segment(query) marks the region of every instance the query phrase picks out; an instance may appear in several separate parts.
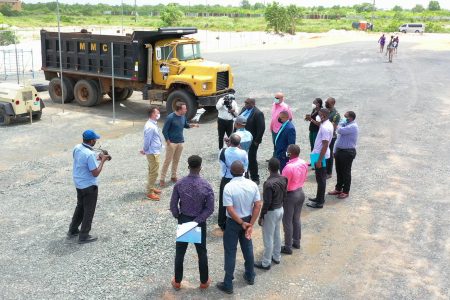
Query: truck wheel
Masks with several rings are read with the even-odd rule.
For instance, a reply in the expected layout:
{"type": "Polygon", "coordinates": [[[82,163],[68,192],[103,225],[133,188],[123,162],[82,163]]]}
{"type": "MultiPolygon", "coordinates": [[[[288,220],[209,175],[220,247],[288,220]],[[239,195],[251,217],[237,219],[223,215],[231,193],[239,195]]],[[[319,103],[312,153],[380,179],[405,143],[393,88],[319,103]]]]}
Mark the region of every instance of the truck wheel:
{"type": "Polygon", "coordinates": [[[0,109],[0,125],[9,125],[11,122],[11,118],[12,120],[11,116],[10,116],[7,114],[6,113],[3,109],[0,109]]]}
{"type": "MultiPolygon", "coordinates": [[[[122,101],[126,99],[129,93],[129,89],[127,88],[116,88],[114,89],[115,99],[117,101],[122,101]]],[[[107,93],[109,94],[108,95],[111,99],[112,101],[113,97],[112,91],[111,91],[107,93]]]]}
{"type": "Polygon", "coordinates": [[[33,121],[34,120],[40,120],[42,115],[42,111],[40,111],[34,114],[32,114],[33,121]]]}
{"type": "Polygon", "coordinates": [[[54,103],[62,103],[62,90],[64,93],[64,103],[69,103],[73,101],[74,97],[74,85],[72,80],[68,78],[64,77],[63,78],[63,89],[61,86],[61,79],[58,77],[52,78],[49,84],[49,93],[51,98],[54,103]]]}
{"type": "Polygon", "coordinates": [[[76,83],[74,91],[75,97],[76,102],[81,106],[90,107],[90,106],[94,106],[100,102],[99,89],[97,85],[94,81],[90,80],[80,80],[76,83]]]}
{"type": "Polygon", "coordinates": [[[168,114],[174,111],[176,106],[176,103],[181,102],[182,102],[186,104],[187,108],[186,118],[189,120],[193,118],[196,114],[198,106],[198,104],[194,96],[189,92],[185,90],[176,90],[169,94],[166,104],[166,109],[168,114]]]}
{"type": "Polygon", "coordinates": [[[126,99],[130,98],[131,97],[133,93],[133,89],[129,88],[128,89],[128,93],[126,97],[126,99]]]}

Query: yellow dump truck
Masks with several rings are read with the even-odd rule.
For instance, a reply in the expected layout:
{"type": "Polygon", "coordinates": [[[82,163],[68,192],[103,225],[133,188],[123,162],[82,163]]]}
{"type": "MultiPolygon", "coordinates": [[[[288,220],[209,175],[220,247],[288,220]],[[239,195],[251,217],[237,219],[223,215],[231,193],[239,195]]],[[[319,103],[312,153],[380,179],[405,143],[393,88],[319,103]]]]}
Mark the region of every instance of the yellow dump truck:
{"type": "Polygon", "coordinates": [[[20,117],[27,117],[32,116],[33,119],[40,119],[42,114],[42,110],[45,106],[42,100],[38,95],[38,93],[32,85],[22,85],[11,83],[0,83],[0,125],[7,125],[11,123],[12,119],[20,117]]]}
{"type": "Polygon", "coordinates": [[[185,36],[197,32],[197,28],[172,27],[162,28],[155,31],[135,31],[130,35],[123,36],[95,35],[85,31],[77,33],[61,33],[62,63],[63,74],[61,83],[58,33],[41,30],[42,69],[49,84],[49,92],[51,99],[55,102],[61,103],[63,94],[65,104],[74,100],[81,106],[95,106],[107,94],[119,101],[129,98],[134,91],[141,91],[144,99],[161,104],[165,102],[168,113],[172,112],[177,102],[184,102],[188,108],[187,117],[190,119],[195,116],[198,108],[213,109],[218,99],[234,91],[230,65],[208,61],[202,58],[199,40],[185,36]]]}

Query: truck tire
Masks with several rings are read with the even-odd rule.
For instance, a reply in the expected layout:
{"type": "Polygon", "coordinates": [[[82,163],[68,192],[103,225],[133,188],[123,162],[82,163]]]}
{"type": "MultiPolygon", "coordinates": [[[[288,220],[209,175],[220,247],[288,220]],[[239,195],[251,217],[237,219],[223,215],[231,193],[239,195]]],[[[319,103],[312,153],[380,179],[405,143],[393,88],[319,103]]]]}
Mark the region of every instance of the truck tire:
{"type": "Polygon", "coordinates": [[[134,91],[132,90],[134,89],[128,88],[128,95],[127,93],[126,99],[130,98],[132,95],[134,91]]]}
{"type": "Polygon", "coordinates": [[[187,108],[186,118],[189,120],[193,118],[196,114],[197,112],[198,104],[194,96],[189,92],[185,90],[180,89],[172,92],[168,97],[166,104],[166,109],[168,114],[174,112],[175,108],[177,102],[182,102],[186,104],[187,108]]]}
{"type": "Polygon", "coordinates": [[[97,105],[100,101],[100,93],[98,85],[92,80],[83,80],[78,81],[75,86],[74,91],[75,99],[77,103],[81,106],[89,107],[97,105]]]}
{"type": "Polygon", "coordinates": [[[63,78],[63,89],[61,86],[61,79],[58,77],[54,77],[56,78],[51,79],[48,89],[49,90],[49,94],[52,100],[52,102],[57,103],[62,103],[62,90],[64,93],[64,103],[69,103],[73,101],[74,97],[74,84],[72,80],[68,78],[64,77],[63,78]]]}
{"type": "MultiPolygon", "coordinates": [[[[121,101],[126,100],[129,93],[129,89],[127,88],[116,88],[114,89],[115,99],[117,101],[121,101]]],[[[113,97],[113,94],[111,90],[109,93],[108,91],[108,95],[111,99],[112,101],[113,97]]]]}
{"type": "Polygon", "coordinates": [[[0,125],[9,125],[11,123],[11,119],[12,119],[10,115],[8,115],[4,109],[0,108],[0,125]]]}

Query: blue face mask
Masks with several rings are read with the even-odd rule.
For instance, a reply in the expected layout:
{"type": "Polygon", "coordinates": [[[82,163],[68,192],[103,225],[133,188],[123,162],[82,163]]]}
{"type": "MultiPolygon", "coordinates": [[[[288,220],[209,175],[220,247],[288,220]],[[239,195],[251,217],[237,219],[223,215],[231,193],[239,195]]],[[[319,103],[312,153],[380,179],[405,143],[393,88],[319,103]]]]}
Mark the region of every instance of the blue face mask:
{"type": "Polygon", "coordinates": [[[276,98],[275,97],[273,101],[275,104],[279,104],[280,103],[280,99],[276,98]]]}
{"type": "Polygon", "coordinates": [[[348,119],[344,117],[343,119],[342,117],[342,123],[346,124],[347,122],[348,124],[348,119]]]}

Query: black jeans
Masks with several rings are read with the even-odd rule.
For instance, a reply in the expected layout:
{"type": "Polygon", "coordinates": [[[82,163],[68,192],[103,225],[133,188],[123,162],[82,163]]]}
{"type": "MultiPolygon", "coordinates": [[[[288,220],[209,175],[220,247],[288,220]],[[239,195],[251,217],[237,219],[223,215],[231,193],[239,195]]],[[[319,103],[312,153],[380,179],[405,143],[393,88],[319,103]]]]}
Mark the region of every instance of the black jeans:
{"type": "Polygon", "coordinates": [[[78,232],[78,228],[81,223],[81,227],[79,231],[79,239],[86,239],[91,229],[91,226],[95,211],[98,195],[98,187],[95,185],[83,189],[77,189],[77,205],[75,209],[69,229],[69,233],[74,233],[78,232]]]}
{"type": "Polygon", "coordinates": [[[351,173],[352,163],[356,155],[356,149],[337,149],[335,156],[335,160],[337,179],[337,183],[334,190],[345,192],[344,193],[348,194],[350,190],[351,182],[351,173]]]}
{"type": "Polygon", "coordinates": [[[330,158],[326,160],[326,168],[327,172],[325,172],[329,175],[332,175],[333,165],[333,152],[334,146],[336,139],[336,137],[333,137],[331,141],[329,146],[330,150],[330,158]]]}
{"type": "Polygon", "coordinates": [[[255,144],[253,141],[250,147],[248,154],[248,158],[249,162],[248,169],[250,175],[250,179],[254,181],[259,181],[260,177],[259,176],[258,170],[257,153],[259,145],[260,144],[256,145],[255,144]]]}
{"type": "Polygon", "coordinates": [[[315,175],[317,184],[317,188],[316,199],[318,204],[323,204],[325,201],[326,180],[327,172],[326,167],[321,167],[323,168],[315,168],[315,175]]]}
{"type": "Polygon", "coordinates": [[[221,229],[224,230],[226,225],[226,218],[227,220],[226,213],[226,209],[223,205],[223,194],[224,188],[227,183],[231,181],[231,178],[222,177],[222,179],[220,183],[219,196],[219,205],[218,220],[218,224],[221,229]]]}
{"type": "MultiPolygon", "coordinates": [[[[200,279],[201,283],[207,283],[209,275],[206,242],[206,221],[198,225],[201,229],[201,233],[202,235],[200,244],[195,243],[195,245],[198,257],[198,263],[200,275],[200,279]]],[[[176,242],[175,270],[175,280],[178,284],[182,281],[183,277],[183,269],[184,257],[189,243],[185,242],[176,242]]],[[[180,224],[192,221],[197,217],[192,217],[180,214],[178,218],[178,224],[180,224]]]]}
{"type": "Polygon", "coordinates": [[[219,150],[223,148],[224,141],[223,140],[225,132],[229,138],[232,133],[233,129],[233,120],[226,120],[218,118],[218,134],[219,150]]]}

